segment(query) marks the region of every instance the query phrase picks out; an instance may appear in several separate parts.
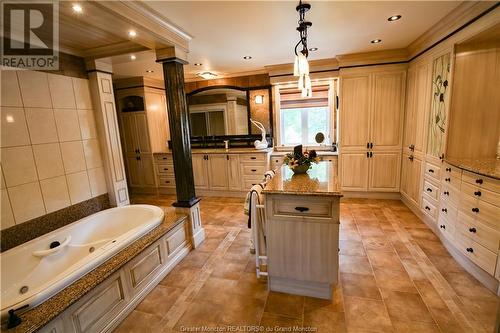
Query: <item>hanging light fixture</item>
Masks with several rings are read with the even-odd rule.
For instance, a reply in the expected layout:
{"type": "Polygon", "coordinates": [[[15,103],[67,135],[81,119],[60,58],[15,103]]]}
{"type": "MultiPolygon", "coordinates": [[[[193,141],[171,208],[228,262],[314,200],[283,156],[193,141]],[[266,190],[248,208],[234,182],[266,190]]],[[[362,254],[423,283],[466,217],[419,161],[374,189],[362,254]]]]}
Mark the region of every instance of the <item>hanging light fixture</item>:
{"type": "Polygon", "coordinates": [[[309,75],[309,66],[307,58],[309,53],[307,45],[307,29],[311,27],[312,23],[305,20],[305,13],[311,8],[311,4],[304,3],[300,0],[295,10],[299,13],[298,27],[295,29],[299,32],[300,38],[294,49],[295,54],[294,69],[294,76],[298,76],[298,87],[301,91],[302,98],[307,98],[312,97],[312,90],[311,81],[309,75]],[[302,49],[298,51],[301,45],[302,49]]]}

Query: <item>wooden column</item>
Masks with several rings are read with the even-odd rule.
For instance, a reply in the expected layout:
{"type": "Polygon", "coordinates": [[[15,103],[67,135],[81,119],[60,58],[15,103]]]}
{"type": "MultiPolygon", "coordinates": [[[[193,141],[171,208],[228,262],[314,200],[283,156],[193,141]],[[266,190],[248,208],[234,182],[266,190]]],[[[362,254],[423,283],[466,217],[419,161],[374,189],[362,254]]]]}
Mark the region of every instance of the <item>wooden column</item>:
{"type": "Polygon", "coordinates": [[[184,86],[184,76],[183,67],[186,62],[178,58],[169,58],[158,62],[162,62],[167,103],[171,140],[176,186],[177,201],[173,206],[182,207],[191,207],[200,200],[196,197],[195,191],[191,153],[189,119],[188,110],[184,86]]]}

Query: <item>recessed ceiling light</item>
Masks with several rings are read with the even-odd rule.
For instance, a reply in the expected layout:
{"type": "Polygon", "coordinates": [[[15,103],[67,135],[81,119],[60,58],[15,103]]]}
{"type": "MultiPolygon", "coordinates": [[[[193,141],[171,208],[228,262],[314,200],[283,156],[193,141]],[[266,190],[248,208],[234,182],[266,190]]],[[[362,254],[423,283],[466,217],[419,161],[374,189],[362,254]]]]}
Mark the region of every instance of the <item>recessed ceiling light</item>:
{"type": "Polygon", "coordinates": [[[130,58],[132,60],[136,60],[136,56],[135,55],[131,55],[130,58]]]}
{"type": "Polygon", "coordinates": [[[208,72],[203,72],[196,74],[199,76],[205,79],[213,79],[217,77],[218,75],[214,73],[210,72],[206,71],[208,72]]]}
{"type": "Polygon", "coordinates": [[[317,47],[308,48],[310,49],[308,50],[313,52],[318,50],[318,48],[317,47]]]}
{"type": "Polygon", "coordinates": [[[83,9],[80,4],[74,4],[73,3],[72,8],[74,12],[79,14],[83,12],[83,9]]]}
{"type": "Polygon", "coordinates": [[[243,59],[248,60],[252,59],[252,56],[244,56],[243,59]]]}
{"type": "Polygon", "coordinates": [[[202,63],[194,63],[194,66],[202,66],[202,63]]]}
{"type": "Polygon", "coordinates": [[[388,21],[393,22],[391,21],[396,21],[402,18],[402,16],[400,15],[392,15],[394,16],[390,16],[388,19],[388,21]]]}
{"type": "Polygon", "coordinates": [[[371,40],[372,45],[373,44],[377,44],[382,42],[382,40],[380,39],[373,39],[375,40],[371,40]]]}
{"type": "Polygon", "coordinates": [[[152,73],[155,71],[151,70],[146,70],[147,73],[152,73]]]}
{"type": "Polygon", "coordinates": [[[129,30],[128,35],[128,36],[133,38],[133,36],[134,38],[137,34],[135,30],[129,30]]]}

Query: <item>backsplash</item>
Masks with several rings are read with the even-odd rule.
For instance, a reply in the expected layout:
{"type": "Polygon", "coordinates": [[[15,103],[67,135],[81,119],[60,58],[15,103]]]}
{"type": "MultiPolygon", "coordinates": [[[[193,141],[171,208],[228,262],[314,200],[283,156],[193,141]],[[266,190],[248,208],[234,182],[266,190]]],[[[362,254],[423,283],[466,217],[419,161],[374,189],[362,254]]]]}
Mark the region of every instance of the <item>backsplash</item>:
{"type": "Polygon", "coordinates": [[[105,177],[94,116],[88,80],[84,79],[33,71],[1,71],[1,173],[1,229],[5,229],[107,193],[105,177]]]}

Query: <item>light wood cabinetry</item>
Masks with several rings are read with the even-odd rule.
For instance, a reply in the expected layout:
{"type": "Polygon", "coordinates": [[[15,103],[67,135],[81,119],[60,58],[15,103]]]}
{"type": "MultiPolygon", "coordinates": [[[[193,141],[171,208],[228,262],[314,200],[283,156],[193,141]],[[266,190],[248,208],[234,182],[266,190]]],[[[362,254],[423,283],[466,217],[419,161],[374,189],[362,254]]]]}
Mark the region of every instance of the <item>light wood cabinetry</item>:
{"type": "Polygon", "coordinates": [[[203,190],[209,188],[209,181],[207,165],[206,160],[206,154],[192,154],[192,161],[194,178],[195,188],[203,190]]]}
{"type": "Polygon", "coordinates": [[[422,160],[412,155],[408,155],[404,152],[402,159],[401,184],[400,190],[403,195],[412,202],[415,206],[420,207],[421,188],[422,160]]]}
{"type": "Polygon", "coordinates": [[[341,72],[341,94],[340,107],[341,121],[340,126],[341,178],[342,190],[347,191],[398,192],[400,187],[401,159],[401,148],[403,137],[404,104],[406,71],[405,66],[381,66],[370,70],[360,69],[341,72]]]}
{"type": "Polygon", "coordinates": [[[242,190],[242,186],[240,172],[240,162],[239,155],[235,154],[233,154],[229,155],[228,179],[228,184],[229,190],[233,191],[237,191],[242,190]]]}
{"type": "MultiPolygon", "coordinates": [[[[165,95],[163,90],[149,87],[129,88],[125,87],[115,92],[118,107],[121,138],[126,164],[128,184],[132,192],[154,192],[157,186],[173,185],[171,179],[160,179],[156,176],[153,152],[166,150],[169,136],[165,95]]],[[[117,86],[122,86],[118,80],[117,86]]],[[[163,178],[171,178],[167,176],[163,178]]]]}
{"type": "Polygon", "coordinates": [[[208,160],[208,171],[209,185],[210,189],[215,190],[228,190],[229,184],[228,174],[229,164],[229,154],[207,154],[208,160]]]}

